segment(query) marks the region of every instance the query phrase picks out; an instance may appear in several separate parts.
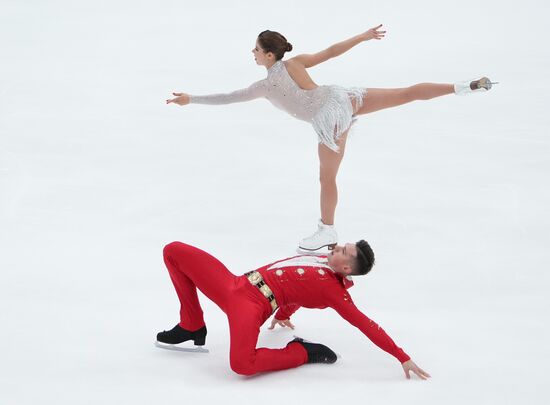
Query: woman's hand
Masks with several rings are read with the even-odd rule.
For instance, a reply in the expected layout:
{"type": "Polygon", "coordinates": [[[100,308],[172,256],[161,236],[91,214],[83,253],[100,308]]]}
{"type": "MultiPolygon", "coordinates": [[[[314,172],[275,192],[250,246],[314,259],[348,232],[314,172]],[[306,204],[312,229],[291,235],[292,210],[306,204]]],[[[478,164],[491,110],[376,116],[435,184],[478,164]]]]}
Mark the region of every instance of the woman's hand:
{"type": "Polygon", "coordinates": [[[188,94],[182,93],[175,93],[174,91],[173,95],[176,96],[175,98],[166,100],[167,105],[168,104],[173,103],[177,104],[181,106],[189,104],[190,100],[190,98],[188,94]]]}
{"type": "Polygon", "coordinates": [[[412,360],[409,360],[401,364],[403,368],[407,379],[410,379],[410,370],[420,378],[424,380],[431,377],[430,375],[415,364],[412,360]]]}
{"type": "Polygon", "coordinates": [[[294,329],[294,325],[291,323],[289,319],[283,320],[279,320],[275,318],[272,319],[271,326],[267,328],[270,330],[274,329],[276,325],[278,325],[282,327],[289,327],[290,329],[294,329]]]}
{"type": "Polygon", "coordinates": [[[382,31],[378,30],[382,27],[382,24],[379,25],[370,29],[363,34],[365,42],[371,39],[375,39],[379,40],[385,37],[385,35],[386,31],[382,31]]]}

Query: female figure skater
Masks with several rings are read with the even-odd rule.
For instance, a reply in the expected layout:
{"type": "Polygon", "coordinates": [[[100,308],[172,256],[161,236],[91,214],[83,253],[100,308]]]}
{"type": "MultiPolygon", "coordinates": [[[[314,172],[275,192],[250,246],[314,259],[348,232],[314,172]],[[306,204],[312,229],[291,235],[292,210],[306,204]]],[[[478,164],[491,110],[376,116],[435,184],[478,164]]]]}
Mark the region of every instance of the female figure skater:
{"type": "Polygon", "coordinates": [[[224,94],[199,96],[182,93],[172,93],[176,97],[166,101],[182,106],[191,103],[217,105],[248,101],[257,98],[266,98],[275,106],[297,118],[311,123],[318,136],[319,143],[318,148],[321,190],[320,195],[321,217],[318,224],[318,230],[312,235],[301,240],[298,247],[303,250],[314,251],[327,246],[330,250],[337,244],[337,235],[334,225],[334,218],[337,201],[337,189],[336,178],[340,164],[344,155],[348,131],[357,116],[419,100],[426,100],[450,94],[464,94],[491,89],[493,83],[486,77],[474,81],[451,84],[422,83],[404,88],[383,89],[375,88],[346,88],[334,85],[319,86],[311,79],[306,69],[341,55],[360,43],[373,39],[379,40],[385,36],[386,31],[381,31],[381,24],[365,32],[331,46],[315,54],[302,54],[283,61],[284,54],[292,50],[292,46],[281,33],[267,30],[259,34],[253,52],[256,63],[267,68],[267,78],[254,83],[247,88],[224,94]]]}

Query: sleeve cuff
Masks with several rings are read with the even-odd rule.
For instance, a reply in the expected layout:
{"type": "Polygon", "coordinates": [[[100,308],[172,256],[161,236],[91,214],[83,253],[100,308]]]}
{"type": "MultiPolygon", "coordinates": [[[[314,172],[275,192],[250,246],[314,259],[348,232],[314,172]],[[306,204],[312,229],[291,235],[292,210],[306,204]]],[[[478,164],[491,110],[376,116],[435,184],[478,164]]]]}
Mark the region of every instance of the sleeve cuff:
{"type": "Polygon", "coordinates": [[[274,317],[275,319],[283,321],[288,319],[291,317],[285,313],[281,310],[278,311],[277,311],[274,317]]]}
{"type": "Polygon", "coordinates": [[[410,360],[411,358],[405,352],[401,351],[401,353],[400,353],[396,356],[402,365],[405,362],[410,360]]]}

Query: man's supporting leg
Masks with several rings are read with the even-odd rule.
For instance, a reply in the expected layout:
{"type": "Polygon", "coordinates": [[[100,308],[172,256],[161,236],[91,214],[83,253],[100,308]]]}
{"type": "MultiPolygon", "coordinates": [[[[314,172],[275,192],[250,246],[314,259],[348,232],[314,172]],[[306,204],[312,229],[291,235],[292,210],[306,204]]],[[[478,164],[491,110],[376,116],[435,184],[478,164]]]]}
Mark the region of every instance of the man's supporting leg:
{"type": "Polygon", "coordinates": [[[195,247],[179,242],[173,242],[164,247],[164,260],[180,301],[180,326],[189,331],[196,331],[205,325],[203,314],[197,295],[197,287],[210,299],[214,302],[225,312],[228,304],[228,299],[234,288],[235,276],[218,260],[209,254],[195,247]]]}
{"type": "Polygon", "coordinates": [[[230,364],[233,371],[242,375],[251,375],[262,372],[288,369],[300,366],[307,362],[307,351],[299,344],[291,344],[283,349],[256,348],[257,341],[261,326],[265,320],[262,306],[248,300],[238,299],[230,308],[228,314],[230,330],[230,364]]]}

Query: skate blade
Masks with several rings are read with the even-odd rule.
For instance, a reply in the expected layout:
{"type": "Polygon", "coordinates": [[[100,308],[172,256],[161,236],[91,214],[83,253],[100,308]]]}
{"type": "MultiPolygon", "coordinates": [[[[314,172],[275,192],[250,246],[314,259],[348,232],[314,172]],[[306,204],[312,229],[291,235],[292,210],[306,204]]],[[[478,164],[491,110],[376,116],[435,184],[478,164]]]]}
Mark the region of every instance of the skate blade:
{"type": "Polygon", "coordinates": [[[187,347],[183,347],[171,344],[167,344],[156,341],[155,341],[154,345],[158,348],[168,350],[184,352],[197,353],[209,353],[209,350],[201,346],[187,347]]]}
{"type": "Polygon", "coordinates": [[[321,249],[315,250],[308,250],[298,247],[296,250],[297,253],[302,255],[321,256],[327,256],[330,252],[330,250],[325,250],[324,247],[319,248],[321,249]]]}

